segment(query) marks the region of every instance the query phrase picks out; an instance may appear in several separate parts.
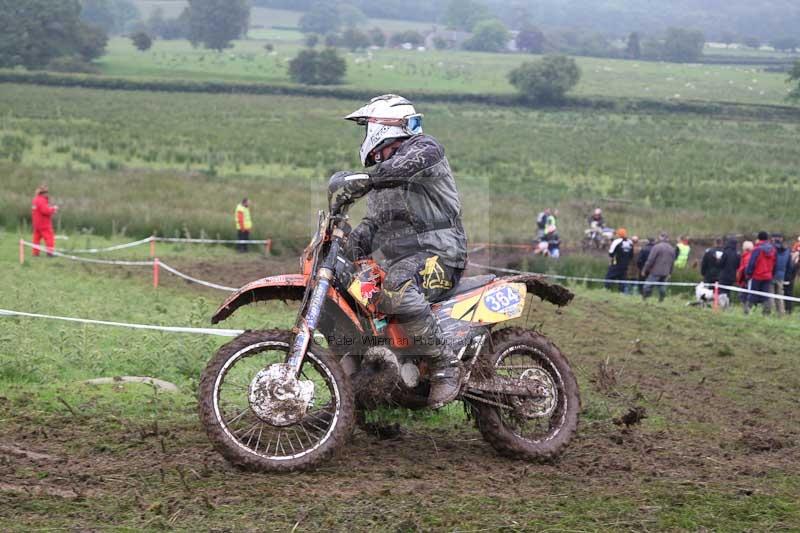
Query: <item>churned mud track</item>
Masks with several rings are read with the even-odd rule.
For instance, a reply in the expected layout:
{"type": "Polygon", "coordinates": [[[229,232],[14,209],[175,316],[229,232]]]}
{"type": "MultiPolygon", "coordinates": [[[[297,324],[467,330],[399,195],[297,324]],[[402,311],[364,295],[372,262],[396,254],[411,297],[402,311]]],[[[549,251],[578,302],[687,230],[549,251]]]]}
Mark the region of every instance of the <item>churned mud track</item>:
{"type": "Polygon", "coordinates": [[[358,430],[351,444],[318,471],[279,476],[243,472],[228,465],[212,449],[197,423],[147,424],[117,420],[118,429],[104,431],[102,422],[68,415],[54,417],[45,425],[38,425],[23,415],[9,416],[7,409],[2,418],[8,421],[0,445],[0,492],[11,501],[34,500],[43,496],[76,499],[104,497],[127,498],[145,510],[150,499],[166,491],[177,490],[187,497],[200,499],[213,506],[245,500],[255,493],[290,500],[302,491],[304,498],[319,496],[345,497],[366,494],[378,499],[387,494],[409,494],[445,490],[453,493],[498,497],[513,495],[532,499],[556,493],[573,484],[607,493],[628,492],[655,481],[682,486],[725,486],[735,490],[760,492],[761,480],[770,473],[800,474],[796,458],[797,448],[792,436],[766,438],[765,427],[751,427],[750,434],[730,427],[731,443],[722,447],[718,441],[687,437],[679,428],[642,432],[638,426],[620,427],[609,421],[584,421],[579,434],[562,459],[553,465],[533,464],[501,458],[466,424],[456,428],[404,430],[397,438],[381,440],[358,430]]]}

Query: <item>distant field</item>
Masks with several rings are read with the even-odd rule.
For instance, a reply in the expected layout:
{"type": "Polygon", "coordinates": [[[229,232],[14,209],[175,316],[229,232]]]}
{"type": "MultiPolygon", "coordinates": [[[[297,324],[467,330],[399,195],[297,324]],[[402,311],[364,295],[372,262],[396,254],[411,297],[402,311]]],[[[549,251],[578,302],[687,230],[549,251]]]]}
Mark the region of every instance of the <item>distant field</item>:
{"type": "MultiPolygon", "coordinates": [[[[730,66],[682,64],[588,58],[576,58],[582,70],[582,78],[574,93],[579,96],[609,96],[681,101],[688,100],[736,102],[756,104],[785,104],[789,89],[785,74],[764,72],[758,66],[730,66]]],[[[287,63],[300,49],[297,32],[278,30],[262,30],[269,40],[237,41],[234,48],[221,53],[193,48],[185,41],[158,41],[149,52],[138,52],[127,39],[112,39],[108,53],[99,63],[104,74],[118,76],[262,82],[288,82],[287,63]],[[263,48],[266,42],[274,43],[275,49],[271,54],[263,48]]],[[[523,62],[536,57],[517,54],[490,54],[453,51],[410,51],[385,49],[355,54],[347,52],[348,70],[345,86],[382,92],[410,90],[423,90],[478,94],[495,93],[508,94],[515,91],[507,79],[508,72],[523,62]]]]}
{"type": "MultiPolygon", "coordinates": [[[[303,13],[299,11],[253,7],[251,11],[251,26],[256,32],[263,28],[281,27],[288,28],[297,27],[303,13]]],[[[152,12],[159,8],[163,10],[166,17],[173,17],[178,16],[187,4],[184,0],[135,0],[145,20],[152,12]]],[[[369,18],[364,26],[368,28],[378,26],[388,33],[413,29],[420,31],[431,29],[435,24],[416,21],[409,21],[390,19],[369,18]]]]}
{"type": "MultiPolygon", "coordinates": [[[[245,192],[253,196],[273,235],[287,241],[304,242],[316,209],[324,206],[324,180],[337,169],[358,168],[357,151],[362,132],[339,118],[362,103],[320,98],[128,92],[4,85],[0,105],[0,136],[9,153],[0,167],[5,191],[0,202],[0,223],[15,226],[19,217],[27,216],[30,193],[40,180],[50,181],[54,196],[67,207],[61,215],[64,227],[93,227],[98,233],[109,233],[112,221],[136,235],[148,235],[155,229],[170,235],[186,226],[193,232],[231,235],[229,209],[245,192]]],[[[466,222],[473,242],[485,240],[525,241],[532,236],[535,213],[547,204],[561,206],[563,236],[575,243],[584,228],[585,215],[595,203],[607,207],[609,222],[641,234],[653,234],[664,227],[675,234],[714,235],[723,232],[751,232],[763,227],[795,234],[800,193],[798,174],[800,123],[723,120],[687,114],[638,115],[591,111],[538,111],[521,108],[489,108],[472,105],[430,105],[419,101],[418,108],[426,114],[426,130],[444,142],[464,196],[466,222]]]]}

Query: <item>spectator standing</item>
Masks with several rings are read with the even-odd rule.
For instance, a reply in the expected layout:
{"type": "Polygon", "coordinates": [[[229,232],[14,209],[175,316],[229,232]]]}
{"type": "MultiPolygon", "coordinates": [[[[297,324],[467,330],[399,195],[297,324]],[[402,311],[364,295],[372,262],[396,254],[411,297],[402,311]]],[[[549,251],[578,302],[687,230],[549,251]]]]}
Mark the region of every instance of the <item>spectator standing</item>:
{"type": "MultiPolygon", "coordinates": [[[[748,284],[747,278],[745,272],[754,248],[754,243],[748,240],[743,242],[742,253],[740,259],[740,263],[737,269],[736,278],[736,284],[740,287],[747,288],[748,284]]],[[[743,304],[747,303],[749,296],[747,293],[740,293],[740,300],[743,304]]]]}
{"type": "Polygon", "coordinates": [[[52,217],[59,209],[57,205],[50,205],[49,200],[49,193],[47,185],[41,184],[35,191],[35,195],[32,201],[32,224],[33,228],[32,243],[37,246],[33,248],[32,255],[39,256],[40,252],[39,246],[42,239],[45,243],[48,257],[52,257],[55,247],[55,236],[52,223],[52,217]]]}
{"type": "Polygon", "coordinates": [[[619,228],[617,231],[617,237],[612,243],[609,249],[610,263],[606,276],[606,280],[605,287],[610,290],[619,290],[621,293],[625,291],[625,283],[629,264],[633,258],[633,251],[634,247],[633,243],[627,236],[627,232],[625,228],[619,228]],[[612,283],[619,280],[622,283],[612,283]]]}
{"type": "Polygon", "coordinates": [[[547,225],[547,221],[551,214],[550,208],[546,208],[537,215],[536,223],[537,229],[537,239],[541,242],[546,234],[545,229],[547,225]]]}
{"type": "MultiPolygon", "coordinates": [[[[235,212],[235,216],[237,231],[237,240],[242,241],[248,241],[250,238],[250,234],[252,227],[252,221],[249,207],[250,205],[248,198],[246,196],[237,206],[235,212]]],[[[241,242],[237,244],[237,250],[241,253],[247,252],[248,248],[247,243],[241,242]]]]}
{"type": "Polygon", "coordinates": [[[636,278],[640,283],[638,286],[638,291],[641,295],[643,292],[643,285],[641,282],[645,281],[646,277],[643,273],[646,262],[652,249],[655,244],[655,238],[649,237],[639,252],[636,260],[637,274],[636,278]]]}
{"type": "MultiPolygon", "coordinates": [[[[792,251],[790,255],[790,260],[788,265],[785,279],[786,283],[784,290],[784,294],[791,297],[794,297],[794,290],[795,282],[798,272],[798,268],[800,261],[800,250],[798,251],[792,251]]],[[[792,314],[794,302],[787,300],[785,303],[786,314],[792,314]]]]}
{"type": "MultiPolygon", "coordinates": [[[[762,230],[758,235],[758,240],[750,256],[745,269],[745,276],[748,281],[748,290],[769,293],[771,289],[777,253],[776,249],[769,239],[769,234],[762,230]]],[[[751,307],[761,302],[763,315],[769,315],[771,311],[771,298],[758,294],[749,294],[745,307],[745,314],[749,313],[751,307]]]]}
{"type": "MultiPolygon", "coordinates": [[[[737,251],[737,240],[734,238],[728,238],[725,243],[719,265],[720,272],[719,279],[720,284],[726,286],[733,286],[737,280],[737,270],[742,259],[737,251]]],[[[720,289],[720,293],[729,295],[730,290],[726,289],[720,289]]]]}
{"type": "Polygon", "coordinates": [[[545,235],[557,232],[557,218],[559,213],[557,209],[552,209],[546,219],[545,235]]]}
{"type": "MultiPolygon", "coordinates": [[[[782,234],[772,234],[772,242],[776,250],[776,256],[771,289],[771,292],[777,296],[783,296],[785,292],[787,271],[791,261],[791,251],[785,247],[782,234]]],[[[785,313],[785,300],[776,297],[773,302],[778,315],[782,317],[785,313]]]]}
{"type": "MultiPolygon", "coordinates": [[[[669,242],[669,238],[667,233],[663,232],[659,236],[659,242],[652,249],[645,264],[643,273],[646,278],[646,283],[643,290],[643,298],[646,299],[651,295],[654,282],[664,283],[672,273],[675,262],[676,250],[669,242]]],[[[666,295],[666,285],[658,285],[659,295],[659,302],[663,302],[666,295]]]]}
{"type": "Polygon", "coordinates": [[[706,249],[701,260],[701,274],[703,278],[703,282],[707,285],[715,285],[720,279],[722,260],[724,253],[722,248],[723,244],[722,239],[715,239],[713,247],[706,249]]]}
{"type": "Polygon", "coordinates": [[[689,239],[684,236],[680,236],[677,244],[675,250],[675,267],[681,269],[686,268],[691,250],[689,243],[689,239]]]}
{"type": "MultiPolygon", "coordinates": [[[[638,281],[639,275],[639,271],[635,260],[636,256],[637,248],[639,241],[639,237],[635,235],[630,238],[632,245],[631,257],[628,264],[626,275],[626,280],[638,281]]],[[[639,289],[640,286],[636,284],[626,283],[624,290],[625,294],[631,294],[634,292],[640,292],[639,289]]]]}

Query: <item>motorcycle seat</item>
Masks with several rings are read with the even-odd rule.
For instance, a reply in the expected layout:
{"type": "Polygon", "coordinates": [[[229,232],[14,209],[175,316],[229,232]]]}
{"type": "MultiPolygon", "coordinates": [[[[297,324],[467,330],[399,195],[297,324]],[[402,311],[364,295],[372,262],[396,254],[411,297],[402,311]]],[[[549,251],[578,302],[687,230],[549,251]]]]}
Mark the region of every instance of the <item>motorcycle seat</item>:
{"type": "Polygon", "coordinates": [[[458,284],[452,289],[441,295],[432,302],[433,303],[444,301],[488,284],[497,278],[494,274],[487,274],[485,275],[473,276],[461,278],[458,284]]]}

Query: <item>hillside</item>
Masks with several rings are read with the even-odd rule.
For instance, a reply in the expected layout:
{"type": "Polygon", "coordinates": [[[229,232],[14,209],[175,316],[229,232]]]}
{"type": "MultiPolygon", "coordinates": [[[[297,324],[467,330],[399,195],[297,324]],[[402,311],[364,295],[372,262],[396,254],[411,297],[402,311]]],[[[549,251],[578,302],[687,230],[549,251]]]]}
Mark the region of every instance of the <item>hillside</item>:
{"type": "MultiPolygon", "coordinates": [[[[503,0],[485,0],[492,11],[512,26],[516,26],[524,13],[535,24],[548,28],[559,27],[579,28],[616,35],[626,35],[632,31],[659,33],[672,26],[702,29],[710,39],[719,39],[724,32],[767,39],[790,35],[797,36],[800,25],[800,4],[791,0],[768,0],[760,2],[745,0],[678,0],[667,2],[655,0],[517,0],[510,2],[503,0]]],[[[366,0],[350,0],[370,17],[396,18],[442,23],[449,0],[391,0],[377,3],[366,0]]],[[[258,6],[303,10],[313,4],[313,0],[255,0],[258,6]]]]}

